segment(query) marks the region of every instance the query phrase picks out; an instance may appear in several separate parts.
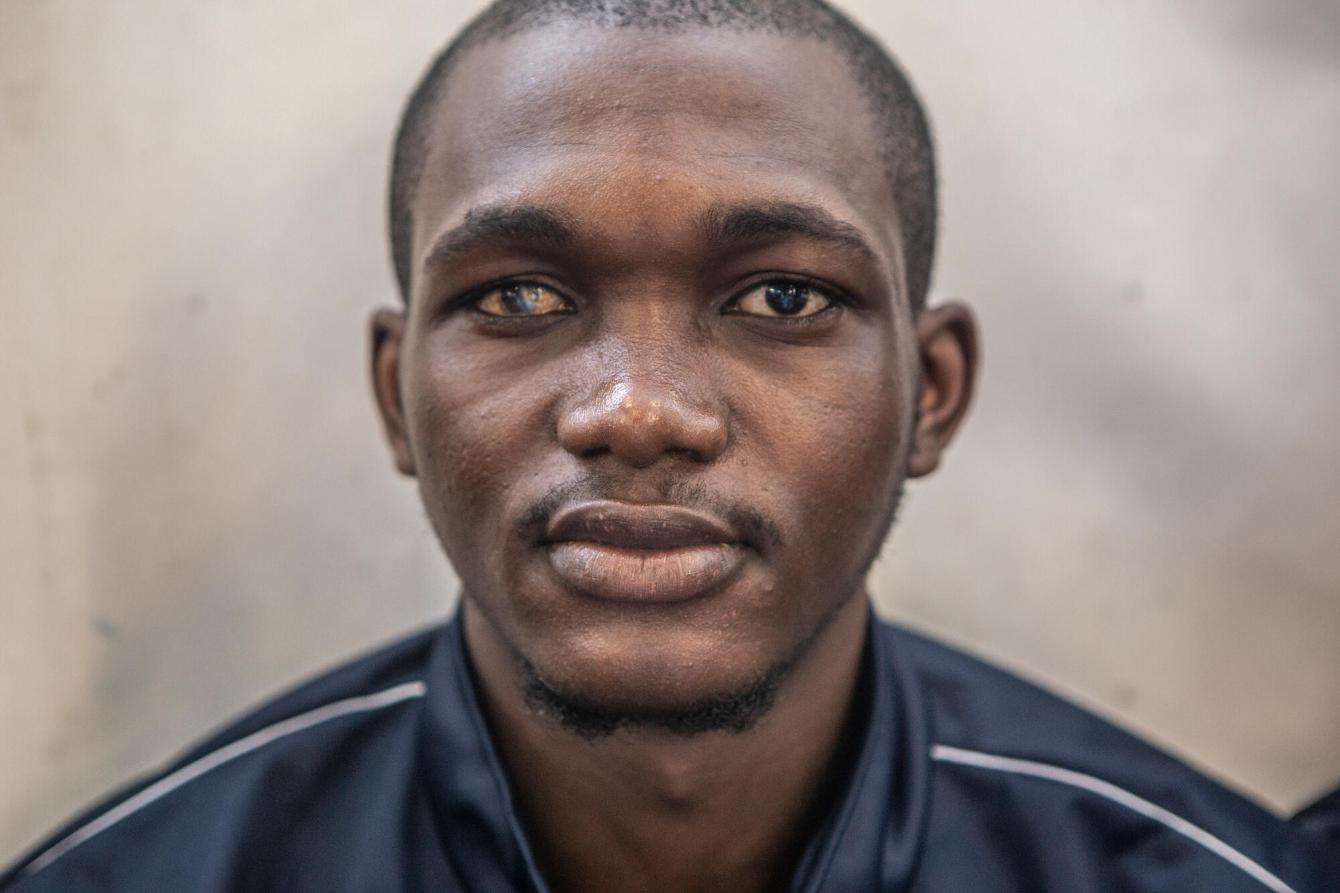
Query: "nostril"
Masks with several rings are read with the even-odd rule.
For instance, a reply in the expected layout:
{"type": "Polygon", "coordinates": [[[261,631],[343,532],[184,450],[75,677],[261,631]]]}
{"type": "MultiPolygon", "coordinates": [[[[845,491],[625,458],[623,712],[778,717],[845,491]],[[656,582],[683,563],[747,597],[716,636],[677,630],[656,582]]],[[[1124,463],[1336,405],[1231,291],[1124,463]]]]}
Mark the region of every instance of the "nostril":
{"type": "Polygon", "coordinates": [[[692,462],[700,464],[708,461],[707,457],[697,449],[689,448],[673,448],[666,451],[673,455],[677,455],[682,456],[692,462]]]}

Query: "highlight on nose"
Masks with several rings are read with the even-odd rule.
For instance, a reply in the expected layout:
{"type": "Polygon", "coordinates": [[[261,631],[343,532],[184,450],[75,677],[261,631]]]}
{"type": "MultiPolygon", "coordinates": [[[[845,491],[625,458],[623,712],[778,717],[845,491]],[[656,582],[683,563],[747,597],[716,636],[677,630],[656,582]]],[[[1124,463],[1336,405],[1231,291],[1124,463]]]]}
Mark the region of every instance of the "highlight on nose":
{"type": "Polygon", "coordinates": [[[727,425],[724,413],[701,406],[667,388],[621,381],[601,388],[590,397],[567,408],[559,417],[557,428],[558,440],[565,450],[578,457],[587,457],[607,452],[634,467],[646,467],[667,454],[686,454],[697,462],[710,462],[725,449],[727,438],[727,425]]]}

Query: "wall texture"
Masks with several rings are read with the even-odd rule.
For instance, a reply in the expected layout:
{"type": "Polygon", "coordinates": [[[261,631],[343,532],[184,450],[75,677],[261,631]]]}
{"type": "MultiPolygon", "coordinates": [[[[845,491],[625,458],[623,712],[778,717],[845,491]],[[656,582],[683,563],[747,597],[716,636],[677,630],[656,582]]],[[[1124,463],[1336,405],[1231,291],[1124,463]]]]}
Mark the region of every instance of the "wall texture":
{"type": "MultiPolygon", "coordinates": [[[[1329,0],[1039,1],[1027,4],[865,2],[848,6],[900,53],[928,99],[941,141],[945,210],[937,292],[974,302],[984,322],[986,364],[978,408],[940,476],[915,488],[872,580],[884,611],[997,659],[1129,724],[1279,809],[1291,808],[1340,775],[1340,474],[1337,470],[1340,283],[1340,7],[1329,0]]],[[[5,2],[0,4],[0,569],[0,859],[5,859],[67,814],[283,684],[447,611],[454,588],[408,483],[393,477],[366,393],[364,323],[368,309],[394,295],[382,234],[383,180],[391,131],[404,95],[432,50],[474,7],[446,2],[5,2]]]]}

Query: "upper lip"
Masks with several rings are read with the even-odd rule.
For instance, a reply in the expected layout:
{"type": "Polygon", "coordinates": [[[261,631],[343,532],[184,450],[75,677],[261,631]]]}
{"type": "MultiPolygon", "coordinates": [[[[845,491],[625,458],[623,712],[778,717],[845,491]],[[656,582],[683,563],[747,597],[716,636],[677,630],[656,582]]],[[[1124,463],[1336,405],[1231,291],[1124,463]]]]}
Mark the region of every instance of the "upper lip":
{"type": "Polygon", "coordinates": [[[608,500],[600,500],[580,503],[562,509],[554,514],[545,530],[544,542],[581,541],[631,549],[656,550],[720,544],[740,544],[741,538],[729,524],[708,513],[670,504],[639,504],[608,500]]]}

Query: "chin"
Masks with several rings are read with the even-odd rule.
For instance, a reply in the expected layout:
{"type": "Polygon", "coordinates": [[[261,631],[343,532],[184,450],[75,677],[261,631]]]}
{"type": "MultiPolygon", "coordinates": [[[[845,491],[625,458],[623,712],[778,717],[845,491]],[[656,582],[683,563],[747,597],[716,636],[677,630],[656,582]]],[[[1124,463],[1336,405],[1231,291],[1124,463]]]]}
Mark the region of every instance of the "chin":
{"type": "Polygon", "coordinates": [[[556,584],[541,568],[520,564],[527,571],[508,580],[475,602],[523,669],[528,699],[537,712],[551,714],[581,733],[602,734],[618,728],[657,728],[686,733],[720,728],[740,731],[766,712],[775,689],[813,637],[814,628],[796,603],[783,597],[785,590],[748,572],[720,591],[672,603],[638,604],[590,597],[556,584]]]}
{"type": "Polygon", "coordinates": [[[560,640],[547,642],[537,650],[535,667],[548,679],[564,687],[589,692],[611,702],[675,705],[689,703],[747,685],[766,671],[787,650],[772,642],[741,638],[735,630],[696,629],[668,623],[630,629],[623,624],[601,628],[588,628],[560,640]]]}
{"type": "Polygon", "coordinates": [[[585,631],[570,641],[549,641],[523,657],[528,701],[537,712],[548,714],[577,731],[589,735],[607,734],[621,728],[640,728],[688,734],[717,730],[744,731],[769,709],[776,688],[790,666],[789,649],[773,647],[757,642],[743,642],[727,634],[711,635],[683,629],[662,629],[634,635],[613,630],[585,631]]]}

